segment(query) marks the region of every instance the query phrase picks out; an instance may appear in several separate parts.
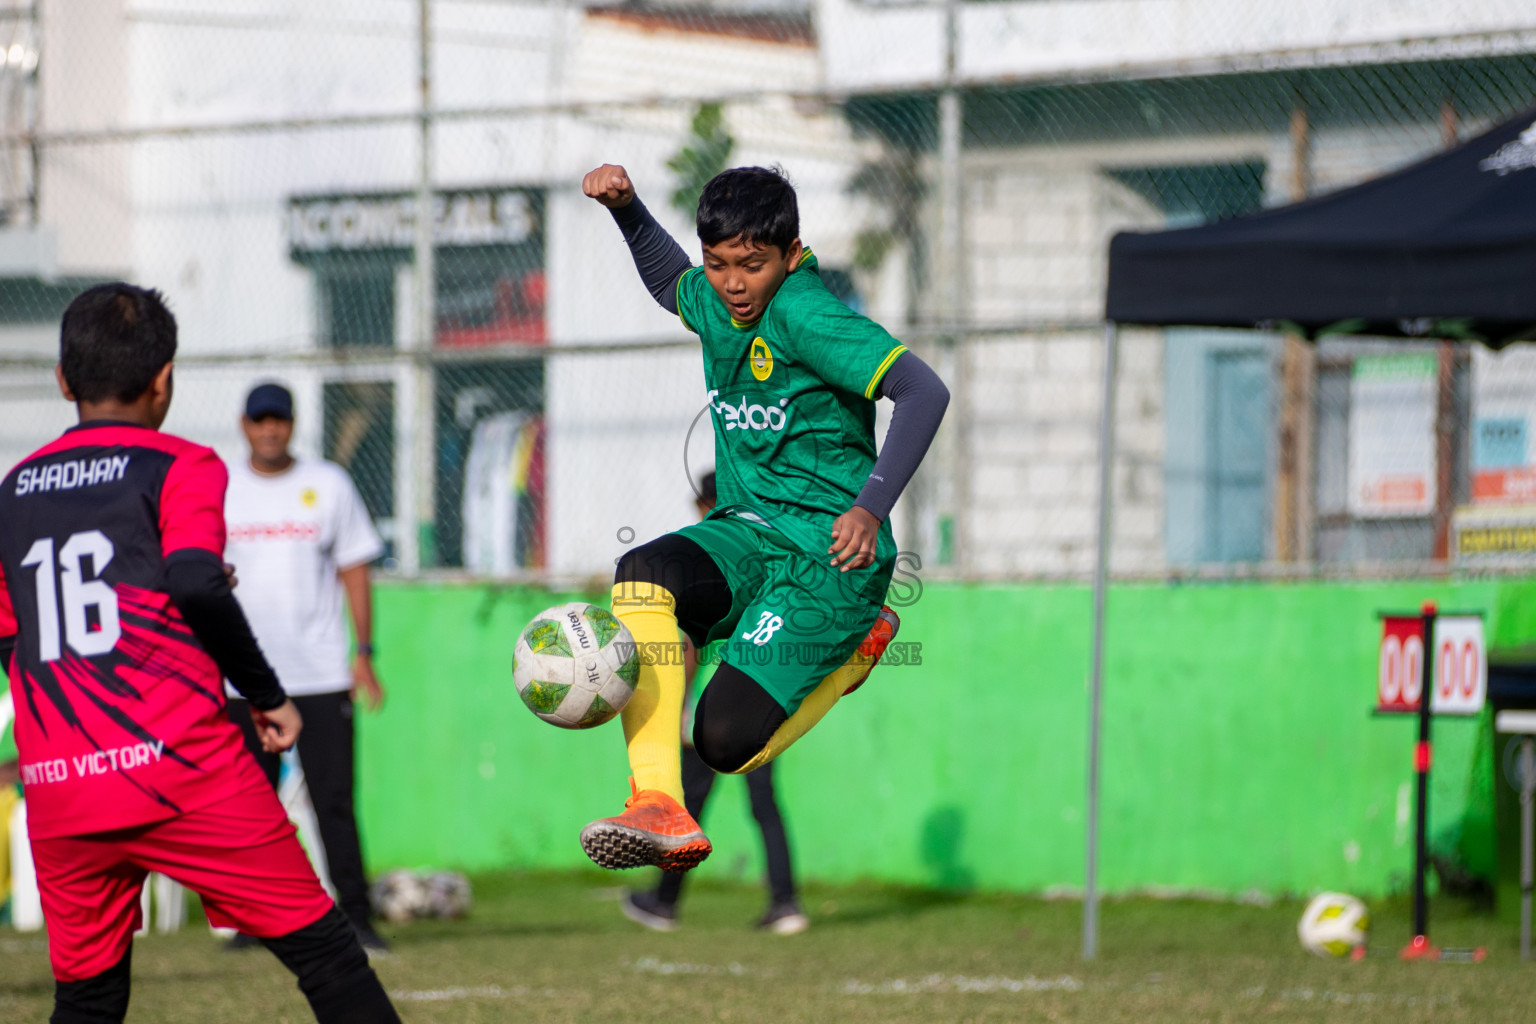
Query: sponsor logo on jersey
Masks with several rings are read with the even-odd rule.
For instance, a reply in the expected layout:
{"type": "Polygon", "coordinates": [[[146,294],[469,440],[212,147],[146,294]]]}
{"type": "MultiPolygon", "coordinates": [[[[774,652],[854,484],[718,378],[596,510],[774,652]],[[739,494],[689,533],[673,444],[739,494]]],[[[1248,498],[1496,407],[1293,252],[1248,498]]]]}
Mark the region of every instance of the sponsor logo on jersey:
{"type": "Polygon", "coordinates": [[[776,432],[783,431],[788,419],[788,399],[781,399],[777,405],[748,404],[746,395],[736,404],[726,401],[716,401],[719,393],[717,389],[710,391],[707,397],[711,408],[720,418],[723,430],[770,430],[776,432]]]}
{"type": "Polygon", "coordinates": [[[316,522],[308,522],[290,520],[274,523],[250,523],[228,524],[228,537],[230,541],[245,542],[267,540],[317,540],[320,535],[320,524],[316,522]]]}
{"type": "Polygon", "coordinates": [[[71,489],[123,480],[131,457],[125,455],[115,455],[89,459],[76,459],[44,466],[33,466],[22,468],[17,475],[15,494],[19,497],[27,494],[71,489]]]}
{"type": "Polygon", "coordinates": [[[773,356],[765,340],[761,337],[756,337],[752,343],[749,356],[751,370],[755,379],[759,381],[766,381],[772,373],[773,367],[773,356]]]}

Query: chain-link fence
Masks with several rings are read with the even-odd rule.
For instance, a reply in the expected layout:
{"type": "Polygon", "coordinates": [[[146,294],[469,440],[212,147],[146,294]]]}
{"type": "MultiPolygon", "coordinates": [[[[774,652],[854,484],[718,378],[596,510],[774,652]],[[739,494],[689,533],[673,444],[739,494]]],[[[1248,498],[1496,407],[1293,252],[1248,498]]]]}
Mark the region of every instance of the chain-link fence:
{"type": "MultiPolygon", "coordinates": [[[[727,165],[781,163],[799,188],[803,232],[830,286],[937,366],[955,396],[942,435],[894,516],[898,539],[931,572],[978,578],[1083,578],[1092,569],[1105,252],[1114,231],[1198,224],[1341,188],[1424,157],[1536,102],[1536,11],[1512,0],[1413,3],[1031,0],[935,5],[823,0],[605,6],[456,0],[53,0],[0,8],[0,451],[9,465],[71,421],[51,379],[59,312],[82,286],[121,277],[164,289],[182,324],[177,399],[167,428],[244,458],[237,418],[250,385],[279,379],[296,392],[298,448],[349,468],[403,572],[465,571],[508,579],[601,576],[626,546],[689,521],[693,485],[714,459],[696,344],[644,294],[608,213],[580,195],[580,175],[603,161],[625,164],[654,213],[693,252],[690,206],[704,180],[727,165]]],[[[1119,380],[1112,568],[1120,575],[1414,573],[1451,565],[1527,570],[1505,542],[1536,498],[1536,360],[1523,344],[1497,355],[1463,345],[1330,341],[1313,348],[1255,331],[1126,331],[1119,380]]]]}

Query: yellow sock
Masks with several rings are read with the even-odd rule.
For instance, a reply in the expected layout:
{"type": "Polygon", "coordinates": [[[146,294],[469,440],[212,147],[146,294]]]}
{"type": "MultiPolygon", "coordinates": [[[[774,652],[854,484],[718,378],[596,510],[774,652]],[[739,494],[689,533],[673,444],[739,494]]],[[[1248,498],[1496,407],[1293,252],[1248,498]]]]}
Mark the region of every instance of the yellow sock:
{"type": "Polygon", "coordinates": [[[658,585],[643,582],[618,584],[612,588],[612,611],[630,631],[640,651],[640,670],[635,692],[621,714],[630,765],[637,789],[661,790],[681,804],[684,800],[681,776],[680,729],[686,683],[673,595],[658,585]]]}
{"type": "Polygon", "coordinates": [[[844,664],[825,677],[812,693],[805,698],[798,709],[776,730],[762,750],[734,773],[744,774],[763,766],[778,756],[819,722],[850,686],[869,670],[873,658],[856,650],[844,664]]]}

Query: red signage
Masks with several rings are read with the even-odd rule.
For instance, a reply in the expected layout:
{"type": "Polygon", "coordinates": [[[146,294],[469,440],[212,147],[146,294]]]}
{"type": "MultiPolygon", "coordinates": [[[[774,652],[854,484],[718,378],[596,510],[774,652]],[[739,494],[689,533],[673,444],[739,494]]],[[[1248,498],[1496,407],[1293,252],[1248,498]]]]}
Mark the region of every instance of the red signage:
{"type": "Polygon", "coordinates": [[[1423,620],[1419,617],[1389,617],[1383,617],[1383,631],[1379,654],[1378,681],[1378,711],[1409,712],[1417,710],[1421,694],[1424,651],[1423,620]]]}
{"type": "Polygon", "coordinates": [[[1472,503],[1477,504],[1528,504],[1536,500],[1536,467],[1523,466],[1510,468],[1480,469],[1474,472],[1472,483],[1472,503]]]}
{"type": "MultiPolygon", "coordinates": [[[[1474,715],[1481,711],[1486,699],[1487,676],[1486,655],[1482,618],[1476,615],[1441,615],[1436,618],[1431,710],[1438,714],[1474,715]]],[[[1378,664],[1378,712],[1410,713],[1418,711],[1423,683],[1425,648],[1421,616],[1384,616],[1378,664]]]]}

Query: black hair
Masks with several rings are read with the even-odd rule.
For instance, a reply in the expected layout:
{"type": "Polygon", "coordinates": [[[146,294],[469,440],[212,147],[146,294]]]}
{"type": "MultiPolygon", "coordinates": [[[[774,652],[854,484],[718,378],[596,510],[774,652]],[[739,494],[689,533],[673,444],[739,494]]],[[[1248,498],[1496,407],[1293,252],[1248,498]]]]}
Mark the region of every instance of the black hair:
{"type": "Polygon", "coordinates": [[[713,470],[702,476],[699,483],[697,497],[699,501],[713,502],[717,500],[716,474],[713,470]]]}
{"type": "Polygon", "coordinates": [[[696,221],[698,237],[707,246],[737,238],[750,245],[774,245],[786,254],[799,234],[798,204],[794,188],[780,167],[766,168],[753,166],[729,169],[717,175],[706,184],[699,198],[696,221]]]}
{"type": "Polygon", "coordinates": [[[125,403],[138,399],[150,387],[159,371],[174,358],[177,347],[177,325],[160,292],[118,282],[91,287],[76,297],[64,312],[61,328],[60,363],[63,377],[77,402],[100,402],[112,399],[125,403]]]}

